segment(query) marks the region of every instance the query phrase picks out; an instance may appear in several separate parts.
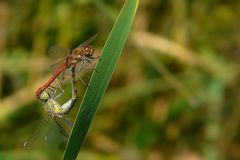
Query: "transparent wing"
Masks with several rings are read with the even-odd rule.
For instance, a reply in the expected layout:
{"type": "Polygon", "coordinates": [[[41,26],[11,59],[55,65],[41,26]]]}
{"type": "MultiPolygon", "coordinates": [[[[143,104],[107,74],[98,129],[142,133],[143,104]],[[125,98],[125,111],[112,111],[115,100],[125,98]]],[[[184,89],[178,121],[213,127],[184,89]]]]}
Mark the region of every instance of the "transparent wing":
{"type": "Polygon", "coordinates": [[[76,76],[86,87],[88,83],[89,82],[91,75],[93,71],[93,65],[92,65],[87,62],[80,62],[82,63],[77,63],[76,68],[76,76]]]}
{"type": "MultiPolygon", "coordinates": [[[[69,50],[65,48],[54,45],[49,48],[49,56],[53,64],[50,67],[51,74],[54,75],[55,73],[58,69],[65,61],[65,60],[68,55],[70,51],[71,50],[69,50]]],[[[58,78],[62,81],[65,79],[65,74],[64,70],[59,74],[58,78]]]]}
{"type": "Polygon", "coordinates": [[[66,57],[70,52],[70,50],[63,47],[62,47],[55,45],[50,47],[48,52],[50,59],[55,60],[60,60],[66,58],[66,57]]]}
{"type": "Polygon", "coordinates": [[[68,119],[64,117],[65,118],[61,118],[55,119],[56,125],[58,126],[59,132],[67,138],[69,137],[73,124],[73,122],[72,122],[68,119]]]}
{"type": "MultiPolygon", "coordinates": [[[[60,61],[56,63],[51,65],[50,67],[51,75],[54,75],[55,73],[59,68],[65,61],[65,59],[64,59],[60,60],[60,61]]],[[[59,75],[59,77],[58,75],[59,80],[63,81],[65,78],[65,72],[66,70],[65,69],[63,70],[62,71],[59,75]]]]}
{"type": "Polygon", "coordinates": [[[25,139],[24,138],[24,142],[21,144],[24,148],[28,149],[32,149],[35,148],[41,144],[43,139],[41,139],[41,137],[43,134],[43,129],[45,128],[45,124],[47,124],[49,120],[49,118],[47,117],[43,117],[45,118],[41,120],[41,121],[34,125],[33,131],[29,132],[32,134],[27,135],[25,139]]]}
{"type": "Polygon", "coordinates": [[[46,123],[43,129],[42,128],[42,133],[43,133],[40,138],[41,142],[42,140],[44,144],[42,145],[50,147],[53,146],[59,146],[61,144],[66,142],[67,141],[67,137],[65,137],[60,131],[59,133],[59,128],[57,127],[55,122],[53,118],[50,117],[50,119],[47,124],[46,123]]]}
{"type": "Polygon", "coordinates": [[[22,144],[23,148],[33,150],[31,149],[43,147],[45,148],[48,147],[58,146],[61,144],[66,142],[67,138],[60,132],[59,133],[59,129],[56,125],[54,121],[51,117],[47,116],[45,116],[45,117],[35,128],[33,133],[32,131],[32,135],[27,136],[27,137],[22,144]]]}
{"type": "Polygon", "coordinates": [[[84,42],[79,45],[78,48],[79,48],[92,43],[92,42],[97,36],[97,34],[94,35],[84,42]]]}

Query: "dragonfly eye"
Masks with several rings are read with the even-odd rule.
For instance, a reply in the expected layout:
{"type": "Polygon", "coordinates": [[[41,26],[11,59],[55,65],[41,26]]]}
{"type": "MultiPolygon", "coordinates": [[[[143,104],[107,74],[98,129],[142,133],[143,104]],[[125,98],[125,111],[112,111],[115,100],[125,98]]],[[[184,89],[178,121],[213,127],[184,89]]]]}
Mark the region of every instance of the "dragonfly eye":
{"type": "Polygon", "coordinates": [[[89,46],[85,46],[84,49],[86,53],[85,55],[89,56],[93,55],[94,51],[94,48],[92,46],[88,45],[89,46]]]}
{"type": "Polygon", "coordinates": [[[89,47],[87,46],[83,48],[85,49],[84,50],[88,52],[89,51],[89,47]]]}

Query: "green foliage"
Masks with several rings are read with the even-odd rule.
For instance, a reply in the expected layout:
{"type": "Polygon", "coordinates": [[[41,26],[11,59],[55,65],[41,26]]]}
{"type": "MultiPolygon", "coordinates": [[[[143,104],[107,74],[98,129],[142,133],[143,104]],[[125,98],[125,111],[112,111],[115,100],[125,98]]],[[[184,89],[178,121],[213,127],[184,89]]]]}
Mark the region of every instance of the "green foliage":
{"type": "MultiPolygon", "coordinates": [[[[86,118],[88,109],[95,110],[92,104],[96,104],[102,96],[96,97],[92,94],[90,106],[85,103],[85,109],[81,108],[79,115],[83,114],[79,130],[84,130],[81,138],[85,139],[78,158],[83,160],[94,159],[207,159],[240,159],[239,123],[240,103],[240,65],[239,24],[238,22],[240,6],[238,1],[194,1],[174,0],[166,1],[146,0],[140,2],[133,29],[112,77],[97,113],[91,125],[91,130],[85,138],[85,133],[91,120],[86,118]]],[[[98,36],[94,43],[97,55],[103,46],[122,5],[126,1],[94,0],[76,0],[70,1],[42,0],[37,3],[33,0],[22,1],[16,0],[0,1],[0,108],[0,144],[1,148],[0,159],[60,159],[66,147],[65,141],[61,146],[55,143],[53,148],[40,139],[31,151],[23,149],[23,141],[30,136],[38,124],[46,114],[42,103],[35,99],[34,92],[51,77],[49,66],[56,63],[48,58],[48,48],[55,44],[71,50],[97,32],[98,36]]],[[[86,89],[79,80],[77,103],[68,115],[69,119],[73,120],[76,115],[86,89]]],[[[57,101],[61,104],[65,103],[71,96],[71,85],[66,78],[66,83],[60,86],[66,91],[57,101]]],[[[102,82],[95,81],[99,87],[96,88],[91,84],[88,92],[106,89],[103,87],[99,88],[102,82]]],[[[97,69],[94,76],[108,83],[107,79],[100,77],[102,71],[97,69]]],[[[112,37],[110,43],[119,39],[119,37],[112,37]]],[[[84,82],[88,82],[87,76],[83,75],[84,82]]],[[[105,63],[102,56],[99,63],[105,63]]],[[[112,60],[108,57],[107,62],[111,64],[112,60]]],[[[90,119],[95,114],[91,112],[90,119]]]]}

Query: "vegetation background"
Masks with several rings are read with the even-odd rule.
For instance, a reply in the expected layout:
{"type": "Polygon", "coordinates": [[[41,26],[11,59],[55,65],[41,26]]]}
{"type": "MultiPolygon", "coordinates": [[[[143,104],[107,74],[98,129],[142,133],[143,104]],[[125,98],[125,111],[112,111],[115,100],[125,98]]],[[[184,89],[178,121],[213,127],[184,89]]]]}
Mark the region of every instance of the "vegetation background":
{"type": "MultiPolygon", "coordinates": [[[[240,159],[240,116],[240,71],[240,46],[240,1],[203,0],[199,1],[173,0],[163,0],[159,1],[149,0],[140,2],[131,34],[104,98],[94,120],[87,138],[78,158],[88,160],[108,159],[139,160],[143,159],[154,160],[215,160],[224,159],[231,160],[240,159]]],[[[48,55],[48,48],[55,44],[68,48],[73,48],[97,32],[98,36],[94,43],[96,47],[96,55],[100,53],[113,24],[124,2],[120,0],[82,0],[62,1],[50,0],[39,1],[31,0],[20,1],[0,1],[0,159],[59,159],[63,153],[65,145],[64,138],[57,135],[50,122],[44,121],[45,114],[43,104],[35,98],[35,90],[50,78],[50,66],[53,62],[48,55]],[[26,137],[32,145],[28,147],[22,147],[26,137]],[[47,133],[51,139],[45,143],[43,137],[47,133]]],[[[73,120],[86,87],[79,82],[79,99],[68,117],[73,120]]],[[[71,95],[70,84],[66,83],[64,87],[65,93],[59,102],[64,103],[71,95]]]]}

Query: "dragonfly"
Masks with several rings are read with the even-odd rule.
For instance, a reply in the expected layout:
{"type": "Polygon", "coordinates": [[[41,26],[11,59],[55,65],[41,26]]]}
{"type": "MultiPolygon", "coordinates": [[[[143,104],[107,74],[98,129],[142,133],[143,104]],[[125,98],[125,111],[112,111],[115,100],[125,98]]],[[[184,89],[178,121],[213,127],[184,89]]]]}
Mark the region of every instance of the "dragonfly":
{"type": "MultiPolygon", "coordinates": [[[[63,78],[61,79],[64,79],[65,71],[70,69],[74,66],[79,70],[75,72],[78,74],[81,71],[84,66],[85,68],[86,63],[92,64],[90,62],[98,58],[100,56],[94,56],[94,52],[95,48],[91,45],[91,42],[96,38],[96,34],[89,39],[83,43],[79,45],[79,46],[72,50],[66,50],[64,51],[67,55],[60,64],[52,76],[45,84],[38,88],[38,89],[36,92],[36,97],[41,100],[42,100],[42,97],[41,96],[43,91],[44,91],[47,89],[51,90],[55,90],[51,85],[55,80],[57,78],[61,76],[59,75],[63,75],[63,78]]],[[[57,49],[53,47],[52,50],[56,52],[57,49]]],[[[81,79],[80,80],[85,84],[81,79]]],[[[60,93],[60,95],[58,97],[62,95],[60,93]]],[[[60,89],[63,91],[61,88],[60,89]]]]}
{"type": "MultiPolygon", "coordinates": [[[[65,117],[73,107],[76,101],[77,95],[77,83],[76,76],[86,64],[86,62],[91,65],[91,61],[98,58],[93,56],[94,52],[94,48],[90,43],[95,39],[96,35],[81,44],[76,48],[72,50],[61,50],[66,52],[64,54],[67,56],[62,60],[58,67],[50,79],[36,91],[36,97],[42,101],[44,102],[45,111],[47,112],[48,116],[48,120],[51,118],[55,121],[62,134],[66,137],[68,137],[67,133],[58,121],[59,120],[63,120],[69,123],[67,119],[65,119],[65,117]],[[57,81],[55,80],[57,79],[61,79],[60,77],[61,75],[65,75],[65,71],[71,71],[72,87],[72,97],[67,102],[62,105],[59,104],[57,100],[64,92],[64,91],[59,85],[56,89],[52,84],[57,81]],[[61,91],[61,93],[57,95],[56,94],[58,87],[61,91]]],[[[55,47],[55,54],[60,53],[58,52],[57,51],[55,47]]]]}
{"type": "Polygon", "coordinates": [[[67,101],[67,102],[62,105],[61,105],[55,100],[59,97],[57,96],[59,95],[55,96],[56,90],[54,91],[50,94],[46,91],[45,90],[41,92],[40,96],[40,100],[44,101],[45,105],[45,110],[49,116],[53,118],[55,120],[58,118],[63,118],[63,116],[67,114],[71,109],[74,105],[76,101],[77,97],[77,83],[76,79],[75,72],[76,67],[74,65],[72,68],[71,66],[72,78],[72,95],[71,99],[67,101]]]}
{"type": "MultiPolygon", "coordinates": [[[[47,123],[50,119],[50,118],[54,120],[63,136],[68,137],[69,137],[69,135],[60,122],[60,120],[62,121],[67,125],[71,127],[72,126],[72,122],[65,117],[74,105],[76,101],[77,97],[77,82],[75,74],[75,70],[76,68],[74,65],[72,68],[71,66],[72,78],[71,82],[72,84],[72,97],[66,102],[62,105],[59,104],[56,99],[57,98],[56,94],[55,96],[57,88],[55,91],[50,92],[50,93],[45,90],[41,92],[40,97],[40,98],[44,103],[45,111],[46,111],[48,116],[46,120],[47,120],[47,123]]],[[[27,147],[28,143],[28,141],[25,141],[23,145],[25,147],[27,147]]],[[[44,136],[45,141],[47,141],[47,136],[44,136]]],[[[42,123],[41,123],[44,127],[46,124],[43,125],[42,123]]],[[[36,128],[39,129],[41,128],[36,128]]]]}

